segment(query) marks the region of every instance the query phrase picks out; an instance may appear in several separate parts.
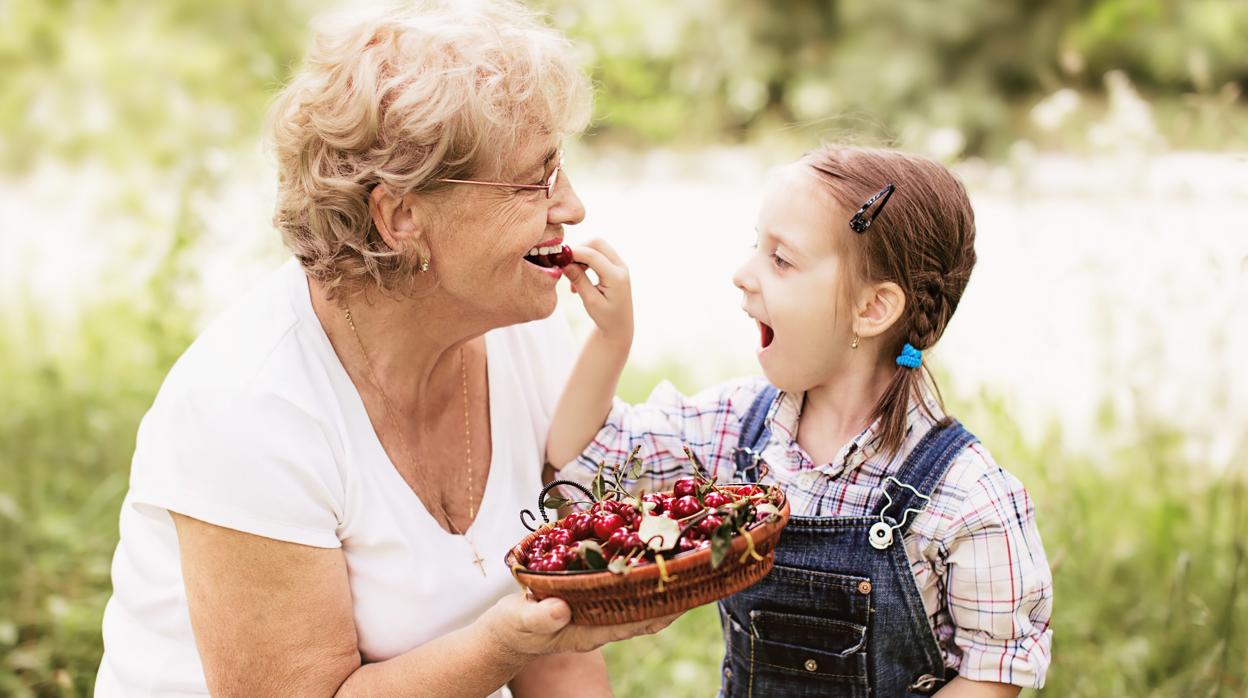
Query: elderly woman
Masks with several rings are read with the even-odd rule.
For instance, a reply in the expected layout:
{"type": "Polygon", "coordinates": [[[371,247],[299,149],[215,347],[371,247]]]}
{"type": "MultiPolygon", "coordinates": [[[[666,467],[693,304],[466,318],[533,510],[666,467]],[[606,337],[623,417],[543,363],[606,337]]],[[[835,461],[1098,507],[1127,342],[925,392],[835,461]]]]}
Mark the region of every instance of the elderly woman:
{"type": "MultiPolygon", "coordinates": [[[[524,533],[517,513],[536,502],[546,430],[570,362],[567,328],[552,320],[560,271],[550,252],[563,244],[563,225],[581,222],[585,212],[562,168],[561,139],[585,123],[590,91],[564,40],[513,2],[461,7],[449,1],[420,9],[394,9],[324,31],[276,105],[273,130],[279,175],[276,223],[295,258],[205,330],[173,368],[140,428],[113,571],[114,594],[107,607],[96,695],[446,695],[608,695],[605,666],[596,650],[602,643],[660,629],[671,619],[601,629],[569,625],[570,611],[562,600],[533,601],[518,592],[501,558],[524,533]]],[[[576,257],[608,276],[614,272],[601,252],[582,247],[576,257]]]]}

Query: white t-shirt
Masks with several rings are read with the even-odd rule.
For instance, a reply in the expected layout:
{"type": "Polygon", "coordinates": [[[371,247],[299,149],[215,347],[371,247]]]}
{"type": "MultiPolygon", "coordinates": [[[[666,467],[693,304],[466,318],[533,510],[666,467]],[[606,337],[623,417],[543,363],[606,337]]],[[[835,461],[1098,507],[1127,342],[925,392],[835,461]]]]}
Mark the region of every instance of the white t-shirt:
{"type": "Polygon", "coordinates": [[[96,696],[207,695],[207,687],[191,628],[171,510],[210,523],[274,539],[325,548],[341,548],[346,559],[360,653],[365,661],[385,660],[472,622],[499,598],[518,589],[502,560],[507,550],[525,534],[518,512],[536,507],[546,432],[570,365],[572,341],[568,327],[559,317],[495,330],[486,334],[492,449],[489,475],[479,515],[467,533],[486,562],[484,578],[466,541],[441,529],[393,466],[379,443],[359,396],[314,313],[304,272],[293,260],[207,328],[173,367],[140,427],[112,570],[114,593],[106,607],[103,624],[104,655],[97,678],[96,696]]]}

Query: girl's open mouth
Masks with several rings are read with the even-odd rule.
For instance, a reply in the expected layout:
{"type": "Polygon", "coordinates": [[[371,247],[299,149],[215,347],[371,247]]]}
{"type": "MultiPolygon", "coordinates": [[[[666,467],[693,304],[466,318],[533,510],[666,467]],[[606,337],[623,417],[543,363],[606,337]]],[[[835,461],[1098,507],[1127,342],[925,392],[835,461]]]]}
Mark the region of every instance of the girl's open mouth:
{"type": "Polygon", "coordinates": [[[573,256],[570,249],[566,244],[556,247],[534,247],[524,257],[525,261],[543,268],[565,267],[572,262],[573,256]]]}
{"type": "Polygon", "coordinates": [[[766,348],[771,344],[774,339],[774,330],[768,325],[759,321],[757,322],[760,332],[760,339],[762,348],[766,348]]]}

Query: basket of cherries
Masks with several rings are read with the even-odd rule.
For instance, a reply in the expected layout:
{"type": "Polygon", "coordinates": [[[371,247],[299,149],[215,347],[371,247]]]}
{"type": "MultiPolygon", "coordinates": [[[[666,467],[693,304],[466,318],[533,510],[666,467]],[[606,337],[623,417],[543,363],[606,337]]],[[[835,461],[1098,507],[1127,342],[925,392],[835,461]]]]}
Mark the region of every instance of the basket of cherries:
{"type": "Polygon", "coordinates": [[[609,470],[601,466],[589,489],[571,481],[557,480],[544,487],[537,501],[544,524],[535,529],[529,524],[536,519],[527,509],[520,515],[531,532],[506,554],[506,562],[517,581],[537,598],[560,597],[570,605],[574,623],[589,625],[619,624],[670,615],[727,597],[761,580],[774,564],[774,548],[790,515],[787,501],[779,487],[750,484],[720,484],[707,477],[691,451],[685,450],[694,466],[694,476],[678,480],[671,491],[633,494],[623,486],[623,474],[630,470],[634,479],[641,474],[635,450],[626,463],[609,470]],[[587,498],[575,500],[547,493],[563,485],[580,491],[587,498]],[[546,508],[570,512],[557,521],[547,521],[546,508]]]}

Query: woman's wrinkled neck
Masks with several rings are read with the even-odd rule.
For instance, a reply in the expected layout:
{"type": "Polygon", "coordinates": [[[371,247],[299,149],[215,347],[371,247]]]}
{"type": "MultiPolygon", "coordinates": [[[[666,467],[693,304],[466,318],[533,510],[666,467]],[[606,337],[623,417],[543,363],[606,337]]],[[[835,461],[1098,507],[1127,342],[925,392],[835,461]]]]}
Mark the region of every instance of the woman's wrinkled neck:
{"type": "Polygon", "coordinates": [[[406,403],[417,396],[435,396],[444,391],[452,377],[455,386],[460,386],[460,348],[474,349],[478,338],[491,328],[447,298],[435,292],[416,298],[407,297],[399,298],[376,293],[339,294],[331,300],[324,284],[309,277],[309,287],[313,309],[341,361],[351,374],[367,374],[371,370],[376,380],[393,399],[406,403]],[[346,318],[349,309],[351,322],[346,318]]]}

